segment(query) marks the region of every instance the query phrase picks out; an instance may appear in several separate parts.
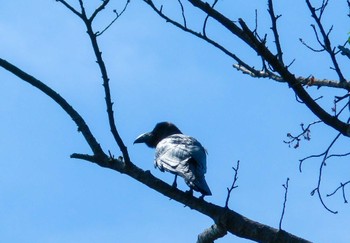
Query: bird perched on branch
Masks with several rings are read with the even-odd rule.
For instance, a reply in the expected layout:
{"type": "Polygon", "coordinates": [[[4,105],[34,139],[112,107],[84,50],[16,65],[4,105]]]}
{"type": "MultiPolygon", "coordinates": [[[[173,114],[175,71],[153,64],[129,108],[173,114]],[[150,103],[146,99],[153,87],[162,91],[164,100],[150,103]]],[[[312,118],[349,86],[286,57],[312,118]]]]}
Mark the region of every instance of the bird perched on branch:
{"type": "Polygon", "coordinates": [[[185,182],[190,188],[190,193],[193,194],[193,190],[200,192],[202,198],[207,195],[212,195],[212,194],[205,180],[206,166],[206,151],[202,145],[194,138],[183,134],[175,125],[169,122],[159,122],[151,132],[145,133],[137,137],[134,143],[144,143],[148,146],[156,149],[155,156],[154,165],[163,172],[167,171],[176,175],[172,186],[176,187],[177,185],[176,180],[178,175],[184,178],[185,182]]]}

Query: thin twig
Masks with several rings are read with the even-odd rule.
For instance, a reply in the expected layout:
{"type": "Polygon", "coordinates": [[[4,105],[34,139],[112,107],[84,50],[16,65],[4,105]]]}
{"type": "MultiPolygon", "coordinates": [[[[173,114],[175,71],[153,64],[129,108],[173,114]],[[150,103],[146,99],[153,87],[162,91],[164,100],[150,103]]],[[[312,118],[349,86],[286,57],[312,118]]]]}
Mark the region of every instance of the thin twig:
{"type": "Polygon", "coordinates": [[[299,169],[301,172],[301,166],[303,162],[303,161],[307,160],[311,158],[317,158],[322,157],[322,160],[320,165],[318,178],[317,187],[311,191],[311,193],[312,197],[315,193],[316,192],[318,196],[321,203],[326,210],[334,214],[336,214],[339,212],[330,209],[325,203],[322,196],[321,191],[321,186],[323,171],[323,169],[326,164],[326,162],[329,157],[330,156],[328,156],[331,149],[334,145],[341,135],[341,133],[338,133],[336,137],[335,137],[327,148],[323,153],[316,155],[312,155],[300,160],[299,169]]]}
{"type": "Polygon", "coordinates": [[[94,154],[99,158],[105,159],[107,156],[103,151],[100,145],[95,138],[90,130],[90,129],[80,114],[60,95],[45,84],[22,70],[13,65],[5,60],[0,58],[0,66],[7,70],[16,76],[40,90],[48,96],[53,100],[70,116],[77,126],[79,132],[81,132],[94,154]]]}
{"type": "Polygon", "coordinates": [[[97,36],[93,30],[92,23],[97,14],[101,12],[105,7],[108,4],[109,0],[104,0],[104,2],[94,11],[93,15],[89,18],[86,14],[83,2],[83,0],[79,0],[81,11],[80,17],[83,21],[87,29],[87,33],[90,39],[95,56],[102,75],[103,85],[105,93],[105,99],[107,110],[107,114],[111,132],[115,140],[121,151],[124,158],[126,164],[131,164],[131,163],[128,151],[121,137],[120,136],[116,126],[114,116],[113,105],[109,83],[109,79],[106,66],[102,57],[102,53],[100,50],[97,40],[97,36]]]}
{"type": "Polygon", "coordinates": [[[178,2],[181,8],[181,12],[183,20],[183,25],[186,29],[187,28],[187,24],[186,20],[184,7],[181,1],[182,0],[178,0],[178,2]]]}
{"type": "Polygon", "coordinates": [[[110,24],[109,24],[101,31],[95,32],[96,36],[100,36],[101,35],[112,26],[117,19],[119,19],[119,18],[126,10],[130,2],[130,0],[127,0],[125,5],[121,12],[119,14],[116,10],[112,11],[116,14],[116,17],[112,20],[110,24]]]}
{"type": "Polygon", "coordinates": [[[316,34],[317,39],[321,46],[324,47],[325,51],[327,51],[330,56],[331,59],[334,66],[334,68],[339,77],[339,81],[342,82],[346,82],[346,80],[342,73],[342,72],[337,61],[335,52],[334,48],[331,47],[331,42],[329,38],[329,35],[332,28],[331,27],[327,34],[326,32],[323,25],[321,21],[322,16],[326,7],[328,3],[328,0],[323,2],[320,8],[319,9],[320,13],[318,17],[316,13],[317,9],[315,9],[310,2],[310,0],[306,0],[307,5],[310,11],[312,16],[315,21],[322,36],[323,40],[324,41],[319,40],[317,33],[316,28],[313,24],[314,31],[316,34]]]}
{"type": "Polygon", "coordinates": [[[350,181],[348,181],[344,183],[340,183],[340,186],[335,189],[332,193],[325,195],[328,197],[335,195],[335,194],[340,188],[342,191],[342,195],[344,202],[344,203],[348,203],[347,198],[346,200],[345,186],[350,183],[350,181]]]}
{"type": "MultiPolygon", "coordinates": [[[[204,36],[206,36],[206,29],[208,20],[210,16],[208,15],[207,15],[204,21],[202,31],[204,36]]],[[[214,8],[218,1],[219,0],[215,0],[212,5],[211,7],[214,8]]]]}
{"type": "Polygon", "coordinates": [[[95,10],[89,19],[90,22],[91,20],[91,23],[98,14],[100,12],[106,7],[110,0],[102,0],[102,4],[97,8],[95,10]]]}
{"type": "Polygon", "coordinates": [[[275,15],[274,10],[273,4],[273,0],[268,0],[268,12],[269,12],[272,24],[272,26],[271,28],[274,35],[276,48],[277,50],[277,56],[279,61],[283,63],[283,54],[282,50],[279,36],[277,28],[277,20],[282,16],[280,15],[275,15]]]}
{"type": "Polygon", "coordinates": [[[241,66],[253,73],[256,71],[252,68],[237,56],[227,49],[218,43],[207,37],[207,36],[188,28],[177,22],[168,17],[163,13],[162,8],[161,6],[159,10],[154,4],[152,0],[144,0],[144,2],[148,4],[155,12],[167,22],[172,24],[178,28],[195,36],[207,42],[220,50],[227,55],[233,59],[238,63],[237,65],[241,66]]]}
{"type": "Polygon", "coordinates": [[[310,134],[311,132],[310,128],[314,125],[323,122],[319,120],[311,123],[305,128],[303,123],[300,124],[302,131],[302,132],[295,136],[290,133],[287,133],[287,137],[289,138],[289,141],[282,141],[287,144],[288,144],[289,148],[293,143],[296,143],[292,146],[295,148],[297,148],[299,147],[301,138],[302,138],[309,141],[311,138],[310,134]]]}
{"type": "Polygon", "coordinates": [[[237,167],[232,167],[232,168],[234,171],[234,178],[232,184],[230,188],[227,188],[227,195],[225,203],[225,208],[228,208],[228,205],[230,198],[232,190],[238,187],[236,184],[236,183],[238,179],[238,173],[240,161],[238,159],[236,166],[237,167]]]}
{"type": "Polygon", "coordinates": [[[70,5],[64,0],[56,0],[56,2],[60,2],[61,3],[71,11],[75,14],[81,18],[82,16],[80,12],[79,12],[70,5]]]}
{"type": "Polygon", "coordinates": [[[282,185],[284,187],[285,191],[284,198],[283,207],[279,223],[279,230],[283,229],[282,228],[282,223],[284,216],[286,207],[287,199],[288,190],[289,182],[289,178],[287,178],[286,183],[282,185]]]}

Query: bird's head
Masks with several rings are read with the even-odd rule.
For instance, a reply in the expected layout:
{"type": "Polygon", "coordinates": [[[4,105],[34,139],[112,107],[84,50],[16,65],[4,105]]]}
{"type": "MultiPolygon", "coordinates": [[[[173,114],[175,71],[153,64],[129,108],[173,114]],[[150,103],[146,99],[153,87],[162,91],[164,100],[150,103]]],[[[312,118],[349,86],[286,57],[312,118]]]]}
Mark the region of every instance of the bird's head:
{"type": "Polygon", "coordinates": [[[159,122],[151,132],[144,133],[137,137],[134,143],[144,143],[148,146],[152,148],[155,148],[160,141],[165,138],[171,135],[176,134],[182,134],[180,130],[173,124],[169,122],[159,122]]]}

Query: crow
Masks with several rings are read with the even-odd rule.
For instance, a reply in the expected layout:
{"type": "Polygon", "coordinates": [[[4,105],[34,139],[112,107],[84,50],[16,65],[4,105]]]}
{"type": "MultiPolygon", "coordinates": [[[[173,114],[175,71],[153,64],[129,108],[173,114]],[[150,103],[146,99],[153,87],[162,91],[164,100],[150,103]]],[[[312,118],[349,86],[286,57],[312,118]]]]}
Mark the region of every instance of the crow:
{"type": "Polygon", "coordinates": [[[177,187],[177,176],[183,177],[186,183],[191,188],[188,192],[192,195],[194,190],[199,192],[203,195],[199,198],[203,198],[207,195],[212,195],[208,185],[205,180],[206,166],[206,151],[202,145],[194,138],[183,134],[175,125],[169,122],[159,122],[151,132],[144,133],[137,137],[134,143],[144,143],[149,147],[156,149],[154,162],[154,166],[163,172],[166,171],[176,175],[172,186],[177,187]]]}

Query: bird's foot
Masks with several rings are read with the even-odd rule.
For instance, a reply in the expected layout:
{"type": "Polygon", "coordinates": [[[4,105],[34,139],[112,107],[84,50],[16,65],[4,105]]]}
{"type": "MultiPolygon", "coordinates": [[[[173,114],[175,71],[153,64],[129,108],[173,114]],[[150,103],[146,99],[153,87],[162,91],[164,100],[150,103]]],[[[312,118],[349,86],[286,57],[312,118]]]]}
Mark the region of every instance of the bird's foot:
{"type": "Polygon", "coordinates": [[[173,188],[177,188],[177,175],[175,175],[174,180],[172,186],[173,188]]]}
{"type": "Polygon", "coordinates": [[[174,188],[177,188],[177,184],[176,179],[172,184],[173,189],[174,188]]]}

